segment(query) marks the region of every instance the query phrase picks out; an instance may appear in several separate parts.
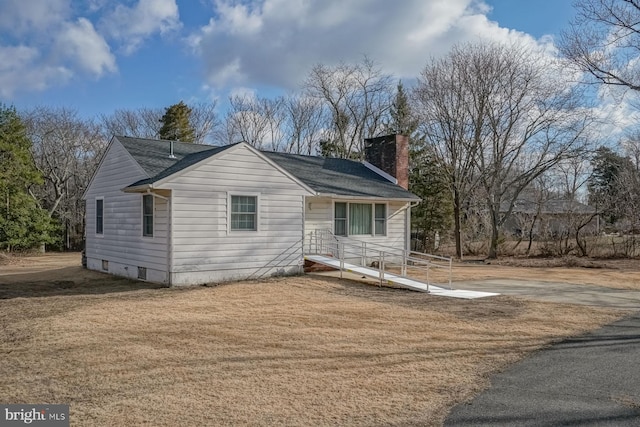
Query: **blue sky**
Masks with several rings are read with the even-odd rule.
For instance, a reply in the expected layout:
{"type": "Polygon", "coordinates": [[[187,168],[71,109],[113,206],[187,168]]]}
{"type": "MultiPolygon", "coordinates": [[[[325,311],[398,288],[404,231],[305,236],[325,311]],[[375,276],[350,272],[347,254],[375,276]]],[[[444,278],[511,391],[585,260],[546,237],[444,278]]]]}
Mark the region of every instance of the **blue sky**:
{"type": "Polygon", "coordinates": [[[222,105],[231,92],[249,90],[268,95],[297,89],[311,66],[317,63],[357,62],[366,54],[388,72],[403,80],[415,77],[430,57],[442,55],[455,43],[485,38],[497,40],[520,39],[530,43],[553,46],[553,40],[568,23],[574,12],[570,0],[385,0],[259,0],[1,0],[0,5],[0,101],[22,109],[41,105],[64,106],[76,109],[84,116],[108,114],[120,108],[165,107],[181,100],[188,102],[218,99],[222,105]]]}

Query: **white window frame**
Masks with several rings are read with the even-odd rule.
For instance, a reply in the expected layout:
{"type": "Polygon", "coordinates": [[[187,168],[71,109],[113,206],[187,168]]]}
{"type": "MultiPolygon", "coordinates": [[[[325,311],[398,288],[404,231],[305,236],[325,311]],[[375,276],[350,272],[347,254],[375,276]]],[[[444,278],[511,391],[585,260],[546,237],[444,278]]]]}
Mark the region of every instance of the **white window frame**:
{"type": "Polygon", "coordinates": [[[146,193],[142,194],[141,201],[141,234],[143,238],[148,239],[153,239],[155,235],[155,197],[151,194],[146,193]],[[148,197],[146,196],[151,197],[152,203],[151,215],[152,227],[152,234],[145,234],[145,226],[144,197],[148,197]]]}
{"type": "Polygon", "coordinates": [[[354,236],[370,236],[374,237],[379,236],[387,236],[388,229],[389,207],[388,202],[363,201],[353,200],[333,200],[331,216],[332,214],[332,228],[334,235],[336,231],[335,224],[336,219],[335,216],[335,207],[336,203],[345,203],[347,207],[346,212],[346,233],[345,237],[354,236]],[[367,204],[371,205],[371,233],[361,234],[350,234],[350,204],[367,204]],[[376,219],[375,206],[378,205],[385,205],[384,231],[383,234],[376,234],[375,229],[375,223],[376,219]]]}
{"type": "Polygon", "coordinates": [[[253,234],[257,233],[261,231],[260,223],[260,219],[261,201],[260,193],[246,192],[227,192],[227,232],[231,234],[253,234]],[[255,228],[251,230],[245,229],[237,230],[232,228],[232,198],[235,197],[254,197],[256,200],[255,225],[255,228]]]}
{"type": "Polygon", "coordinates": [[[337,236],[349,236],[349,202],[346,201],[334,200],[332,207],[332,227],[333,233],[337,236]],[[340,220],[344,220],[345,228],[345,235],[337,234],[336,227],[336,218],[335,214],[336,210],[336,204],[346,204],[345,214],[345,218],[340,218],[340,220]]]}
{"type": "Polygon", "coordinates": [[[373,203],[373,230],[374,236],[387,236],[388,217],[389,208],[388,204],[389,203],[386,202],[382,203],[373,203]],[[376,231],[376,220],[380,220],[376,217],[376,213],[375,211],[376,205],[383,205],[385,209],[384,214],[384,218],[383,231],[381,234],[377,234],[376,231]]]}
{"type": "Polygon", "coordinates": [[[95,198],[95,202],[94,207],[95,210],[94,215],[94,234],[98,237],[104,237],[105,219],[105,213],[104,198],[105,197],[101,196],[95,198]],[[98,216],[97,213],[98,207],[97,209],[98,201],[101,200],[102,202],[102,229],[100,233],[98,233],[97,228],[97,220],[98,216]]]}

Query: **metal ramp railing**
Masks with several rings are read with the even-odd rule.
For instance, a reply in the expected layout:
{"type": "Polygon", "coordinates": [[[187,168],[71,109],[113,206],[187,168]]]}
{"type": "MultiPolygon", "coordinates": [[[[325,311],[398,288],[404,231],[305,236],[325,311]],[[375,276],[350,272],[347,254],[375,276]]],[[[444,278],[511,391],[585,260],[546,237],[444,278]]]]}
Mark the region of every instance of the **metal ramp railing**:
{"type": "Polygon", "coordinates": [[[380,286],[387,281],[424,291],[423,283],[428,293],[431,285],[431,270],[436,269],[445,270],[449,288],[451,288],[452,274],[452,258],[420,253],[374,243],[361,241],[341,236],[335,236],[330,230],[315,230],[308,233],[305,237],[305,255],[318,255],[332,258],[340,263],[331,262],[332,266],[338,267],[341,273],[348,269],[354,269],[354,266],[364,267],[368,270],[356,269],[360,272],[370,270],[375,272],[367,274],[378,278],[380,286]],[[400,278],[416,282],[416,286],[406,285],[407,280],[396,280],[400,278]]]}

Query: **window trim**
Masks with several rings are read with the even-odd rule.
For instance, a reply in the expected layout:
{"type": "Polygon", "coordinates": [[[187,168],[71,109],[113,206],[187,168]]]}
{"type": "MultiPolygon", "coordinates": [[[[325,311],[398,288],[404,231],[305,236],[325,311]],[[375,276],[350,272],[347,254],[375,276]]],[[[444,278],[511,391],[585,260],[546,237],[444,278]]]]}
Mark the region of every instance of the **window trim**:
{"type": "Polygon", "coordinates": [[[95,221],[94,228],[94,234],[98,237],[104,237],[104,221],[105,217],[104,212],[104,198],[105,197],[101,196],[95,198],[95,203],[94,208],[95,206],[94,221],[95,221]],[[99,233],[98,231],[98,201],[101,201],[102,206],[101,219],[101,229],[99,233]]]}
{"type": "Polygon", "coordinates": [[[334,235],[339,236],[349,236],[348,230],[349,224],[349,203],[345,201],[334,201],[333,205],[332,216],[333,231],[334,235]],[[345,214],[344,218],[336,218],[336,204],[345,204],[345,214]],[[344,221],[344,226],[345,234],[338,234],[336,228],[336,220],[344,221]]]}
{"type": "Polygon", "coordinates": [[[231,234],[240,234],[244,233],[253,234],[257,233],[261,231],[260,220],[261,200],[260,193],[248,192],[227,192],[227,232],[231,234]],[[250,230],[251,229],[232,229],[232,197],[254,197],[256,202],[255,221],[255,228],[250,230]]]}
{"type": "Polygon", "coordinates": [[[389,203],[386,201],[382,202],[370,201],[346,200],[335,200],[334,198],[332,206],[332,230],[334,234],[338,236],[335,225],[336,223],[335,211],[336,209],[335,205],[338,203],[342,203],[346,204],[346,215],[345,228],[346,234],[340,236],[348,237],[351,236],[358,236],[385,237],[388,235],[389,203]],[[371,205],[371,232],[364,234],[350,234],[350,204],[366,204],[371,205]],[[376,205],[385,205],[384,230],[383,234],[376,234],[375,225],[377,219],[375,209],[376,205]]]}
{"type": "Polygon", "coordinates": [[[373,230],[374,236],[387,236],[388,213],[388,201],[383,203],[373,203],[373,230]],[[383,232],[380,234],[376,233],[376,222],[380,220],[376,215],[375,209],[378,205],[384,206],[384,217],[382,218],[383,222],[383,232]]]}
{"type": "Polygon", "coordinates": [[[141,233],[143,238],[153,238],[155,233],[155,197],[151,194],[142,194],[141,201],[141,233]],[[152,202],[151,209],[151,215],[150,213],[151,221],[151,233],[146,235],[145,218],[149,216],[148,214],[145,214],[145,202],[144,204],[145,197],[151,197],[152,202]]]}

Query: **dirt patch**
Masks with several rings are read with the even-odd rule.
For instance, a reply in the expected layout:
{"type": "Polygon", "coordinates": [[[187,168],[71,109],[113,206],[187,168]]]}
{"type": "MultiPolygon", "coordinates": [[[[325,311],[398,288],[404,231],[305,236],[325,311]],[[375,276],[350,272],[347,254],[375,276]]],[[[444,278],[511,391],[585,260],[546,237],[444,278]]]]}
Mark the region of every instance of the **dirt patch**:
{"type": "Polygon", "coordinates": [[[72,425],[440,425],[450,408],[487,387],[489,376],[545,345],[619,319],[623,312],[578,306],[535,302],[505,296],[467,301],[402,290],[383,288],[332,278],[299,277],[184,289],[148,289],[135,282],[58,264],[56,270],[15,273],[0,276],[6,299],[0,301],[0,401],[70,403],[72,425]],[[22,295],[9,294],[22,287],[22,295]]]}

